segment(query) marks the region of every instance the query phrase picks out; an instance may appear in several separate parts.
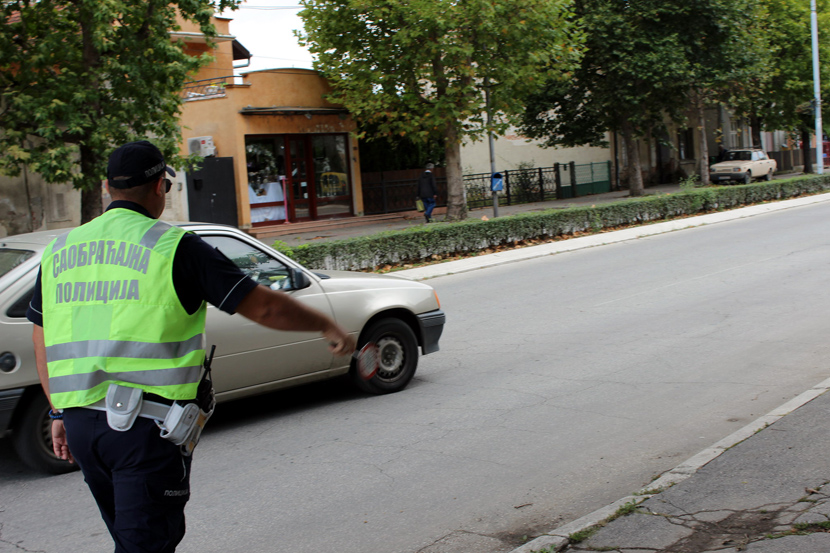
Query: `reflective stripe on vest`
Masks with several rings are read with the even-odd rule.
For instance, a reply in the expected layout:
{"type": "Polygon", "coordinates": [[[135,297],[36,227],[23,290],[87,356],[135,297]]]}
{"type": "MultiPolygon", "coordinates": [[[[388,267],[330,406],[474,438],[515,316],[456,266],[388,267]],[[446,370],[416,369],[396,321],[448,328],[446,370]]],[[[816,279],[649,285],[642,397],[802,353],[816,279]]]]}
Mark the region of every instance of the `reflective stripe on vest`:
{"type": "Polygon", "coordinates": [[[127,209],[117,208],[108,211],[91,222],[58,237],[45,251],[41,266],[45,345],[51,398],[54,406],[60,408],[89,405],[103,398],[110,382],[132,386],[171,399],[192,399],[195,395],[204,356],[205,303],[194,315],[187,314],[178,298],[172,278],[173,259],[184,230],[127,209]]]}
{"type": "Polygon", "coordinates": [[[51,345],[46,348],[47,358],[51,361],[57,361],[87,357],[113,357],[140,359],[169,359],[181,357],[199,350],[203,350],[203,340],[201,334],[186,340],[178,342],[157,343],[159,344],[129,341],[119,341],[97,340],[73,342],[51,345]]]}
{"type": "Polygon", "coordinates": [[[89,390],[101,385],[116,381],[127,382],[141,386],[155,387],[186,384],[198,384],[201,373],[201,365],[186,367],[179,367],[171,369],[156,369],[144,371],[133,371],[120,373],[114,372],[97,371],[90,373],[53,377],[49,378],[50,394],[55,394],[89,390]]]}

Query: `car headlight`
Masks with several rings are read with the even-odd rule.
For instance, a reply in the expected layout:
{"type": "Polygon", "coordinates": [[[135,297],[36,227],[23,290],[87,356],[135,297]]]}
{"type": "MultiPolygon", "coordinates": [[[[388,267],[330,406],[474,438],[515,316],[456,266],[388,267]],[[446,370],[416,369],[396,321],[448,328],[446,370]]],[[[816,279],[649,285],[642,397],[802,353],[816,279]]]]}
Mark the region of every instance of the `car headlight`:
{"type": "Polygon", "coordinates": [[[745,170],[744,168],[736,167],[738,168],[733,168],[733,172],[745,172],[745,170]]]}

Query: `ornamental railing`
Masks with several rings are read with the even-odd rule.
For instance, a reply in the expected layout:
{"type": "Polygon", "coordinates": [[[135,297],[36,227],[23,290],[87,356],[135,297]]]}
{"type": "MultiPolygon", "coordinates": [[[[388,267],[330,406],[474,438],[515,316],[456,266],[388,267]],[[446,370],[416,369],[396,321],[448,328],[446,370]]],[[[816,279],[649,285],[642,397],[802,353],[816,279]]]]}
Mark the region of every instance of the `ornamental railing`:
{"type": "Polygon", "coordinates": [[[234,76],[226,76],[200,80],[186,83],[181,92],[181,96],[184,101],[189,101],[218,98],[226,97],[226,85],[234,83],[234,76]]]}
{"type": "MultiPolygon", "coordinates": [[[[544,168],[531,168],[501,171],[504,181],[503,189],[499,194],[499,204],[503,206],[570,198],[607,192],[611,192],[611,161],[585,164],[566,163],[544,168]]],[[[372,174],[372,183],[368,178],[364,179],[363,191],[364,211],[367,215],[413,210],[417,186],[417,175],[423,170],[415,170],[410,178],[386,178],[384,173],[372,174]]],[[[492,206],[491,177],[489,173],[463,175],[468,209],[480,208],[492,206]]],[[[446,179],[441,175],[435,174],[439,192],[438,206],[446,206],[446,179]]]]}

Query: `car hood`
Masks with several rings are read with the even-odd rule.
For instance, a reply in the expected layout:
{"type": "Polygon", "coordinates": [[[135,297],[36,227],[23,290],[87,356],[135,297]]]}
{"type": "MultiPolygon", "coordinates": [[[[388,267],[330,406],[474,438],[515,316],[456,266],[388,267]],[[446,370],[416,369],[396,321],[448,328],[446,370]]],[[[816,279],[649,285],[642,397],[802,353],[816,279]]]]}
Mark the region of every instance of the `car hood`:
{"type": "Polygon", "coordinates": [[[428,285],[393,275],[382,275],[370,273],[328,270],[315,270],[311,272],[321,278],[320,284],[325,289],[330,291],[337,289],[364,289],[387,288],[419,288],[432,289],[428,285]]]}
{"type": "Polygon", "coordinates": [[[326,294],[335,313],[337,322],[350,330],[361,328],[366,321],[378,313],[395,309],[402,309],[416,315],[441,309],[436,291],[430,286],[424,283],[394,276],[340,271],[313,271],[318,277],[322,276],[319,285],[326,294]]]}

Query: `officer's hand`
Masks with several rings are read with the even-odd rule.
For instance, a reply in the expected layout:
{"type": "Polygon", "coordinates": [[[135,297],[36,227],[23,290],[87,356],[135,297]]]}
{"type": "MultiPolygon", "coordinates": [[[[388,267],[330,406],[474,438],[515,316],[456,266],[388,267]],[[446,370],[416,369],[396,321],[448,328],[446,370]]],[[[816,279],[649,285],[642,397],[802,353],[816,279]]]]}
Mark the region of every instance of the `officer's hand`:
{"type": "Polygon", "coordinates": [[[51,429],[54,454],[61,459],[74,463],[74,459],[69,449],[64,425],[62,420],[53,420],[51,429]]]}
{"type": "Polygon", "coordinates": [[[354,351],[356,346],[355,340],[338,325],[333,323],[332,326],[322,333],[328,341],[330,350],[334,355],[339,356],[351,355],[354,351]]]}

